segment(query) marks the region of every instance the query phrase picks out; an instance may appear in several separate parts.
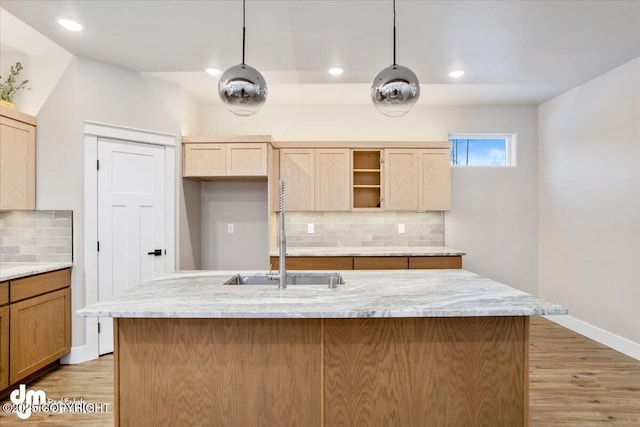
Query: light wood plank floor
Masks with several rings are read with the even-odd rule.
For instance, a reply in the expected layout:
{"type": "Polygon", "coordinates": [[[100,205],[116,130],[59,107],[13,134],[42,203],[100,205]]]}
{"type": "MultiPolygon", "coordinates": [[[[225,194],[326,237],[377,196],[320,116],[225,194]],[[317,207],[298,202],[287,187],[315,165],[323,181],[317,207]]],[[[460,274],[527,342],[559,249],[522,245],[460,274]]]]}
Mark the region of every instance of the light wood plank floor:
{"type": "MultiPolygon", "coordinates": [[[[619,353],[542,318],[532,318],[531,325],[530,378],[530,422],[531,427],[566,426],[599,426],[605,424],[615,426],[640,426],[640,362],[619,353]]],[[[77,365],[65,366],[41,379],[29,388],[45,390],[49,398],[82,398],[89,402],[110,404],[109,409],[113,410],[113,356],[104,356],[97,360],[77,365]]],[[[24,426],[78,426],[97,427],[113,425],[113,412],[105,414],[34,414],[27,420],[18,420],[14,414],[7,414],[0,411],[0,423],[1,427],[24,426]]]]}

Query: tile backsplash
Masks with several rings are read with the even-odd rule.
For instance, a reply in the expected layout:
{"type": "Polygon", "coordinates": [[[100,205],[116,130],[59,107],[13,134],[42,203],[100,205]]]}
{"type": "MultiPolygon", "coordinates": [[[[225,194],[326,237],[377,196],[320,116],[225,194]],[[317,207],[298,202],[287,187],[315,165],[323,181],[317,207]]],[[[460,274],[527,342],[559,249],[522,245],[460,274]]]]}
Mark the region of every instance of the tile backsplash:
{"type": "Polygon", "coordinates": [[[49,211],[14,211],[0,212],[0,262],[71,262],[73,257],[73,248],[72,211],[66,210],[49,211]]]}
{"type": "Polygon", "coordinates": [[[384,211],[380,212],[287,212],[286,217],[286,231],[287,245],[291,247],[359,247],[418,246],[444,246],[444,217],[442,212],[413,212],[384,211]],[[405,230],[403,234],[398,233],[398,224],[404,224],[405,230]],[[314,224],[314,234],[308,233],[308,224],[314,224]]]}

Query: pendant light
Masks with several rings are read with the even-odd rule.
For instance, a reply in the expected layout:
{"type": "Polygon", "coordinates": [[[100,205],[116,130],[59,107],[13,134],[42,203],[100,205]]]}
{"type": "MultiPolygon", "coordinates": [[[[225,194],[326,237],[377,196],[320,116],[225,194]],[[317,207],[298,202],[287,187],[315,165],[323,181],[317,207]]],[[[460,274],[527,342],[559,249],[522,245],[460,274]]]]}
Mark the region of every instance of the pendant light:
{"type": "Polygon", "coordinates": [[[242,50],[242,63],[231,67],[222,74],[218,86],[218,93],[226,108],[233,113],[239,116],[250,116],[258,112],[266,101],[267,93],[267,87],[265,79],[259,71],[245,63],[245,36],[246,32],[245,23],[245,0],[243,0],[243,27],[242,50]]]}
{"type": "Polygon", "coordinates": [[[393,0],[393,65],[382,70],[374,79],[371,86],[371,95],[374,106],[383,114],[390,117],[399,117],[405,115],[415,105],[419,98],[420,92],[419,82],[417,76],[408,68],[401,66],[396,63],[396,17],[395,0],[393,0]]]}

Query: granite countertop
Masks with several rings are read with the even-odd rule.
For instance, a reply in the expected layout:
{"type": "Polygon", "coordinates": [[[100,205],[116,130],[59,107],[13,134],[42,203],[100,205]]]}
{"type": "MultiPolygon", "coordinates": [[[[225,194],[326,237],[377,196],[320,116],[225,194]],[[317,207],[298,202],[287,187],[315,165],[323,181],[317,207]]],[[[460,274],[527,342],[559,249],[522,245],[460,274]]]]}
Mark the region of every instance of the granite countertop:
{"type": "Polygon", "coordinates": [[[73,262],[16,262],[12,263],[0,263],[0,281],[5,281],[52,271],[68,268],[73,266],[73,262]]]}
{"type": "MultiPolygon", "coordinates": [[[[287,256],[294,257],[308,257],[339,256],[459,256],[466,254],[461,251],[442,246],[423,246],[401,247],[396,247],[287,247],[287,256]]],[[[270,252],[270,256],[278,256],[278,250],[270,252]]]]}
{"type": "Polygon", "coordinates": [[[371,317],[443,317],[466,316],[521,316],[567,314],[566,308],[533,296],[505,285],[464,270],[364,270],[360,271],[340,271],[346,283],[332,290],[327,285],[291,285],[281,290],[275,285],[225,285],[237,272],[206,271],[194,272],[177,272],[131,289],[127,294],[112,301],[97,303],[75,312],[82,317],[189,318],[348,318],[371,317]]]}

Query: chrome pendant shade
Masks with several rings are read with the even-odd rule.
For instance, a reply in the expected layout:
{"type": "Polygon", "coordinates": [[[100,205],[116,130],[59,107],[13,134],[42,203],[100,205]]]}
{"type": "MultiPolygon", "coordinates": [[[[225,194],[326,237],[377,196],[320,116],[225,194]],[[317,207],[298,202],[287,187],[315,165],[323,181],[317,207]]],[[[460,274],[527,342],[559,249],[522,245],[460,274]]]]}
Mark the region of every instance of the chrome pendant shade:
{"type": "Polygon", "coordinates": [[[243,63],[232,67],[226,70],[221,76],[218,86],[218,94],[227,109],[237,115],[242,116],[250,116],[258,112],[266,101],[267,93],[266,81],[260,72],[254,68],[243,63]]]}
{"type": "Polygon", "coordinates": [[[218,85],[218,93],[226,109],[239,116],[250,116],[258,112],[265,103],[267,96],[267,85],[265,79],[259,71],[245,63],[245,41],[246,37],[245,18],[245,0],[243,0],[243,33],[242,56],[242,63],[227,69],[221,76],[218,85]]]}
{"type": "Polygon", "coordinates": [[[396,63],[396,40],[395,11],[395,0],[393,2],[393,65],[382,70],[374,79],[371,86],[371,95],[374,106],[383,114],[390,117],[399,117],[405,115],[415,105],[419,98],[420,94],[420,88],[417,76],[407,67],[401,66],[396,63]]]}

